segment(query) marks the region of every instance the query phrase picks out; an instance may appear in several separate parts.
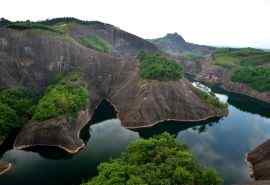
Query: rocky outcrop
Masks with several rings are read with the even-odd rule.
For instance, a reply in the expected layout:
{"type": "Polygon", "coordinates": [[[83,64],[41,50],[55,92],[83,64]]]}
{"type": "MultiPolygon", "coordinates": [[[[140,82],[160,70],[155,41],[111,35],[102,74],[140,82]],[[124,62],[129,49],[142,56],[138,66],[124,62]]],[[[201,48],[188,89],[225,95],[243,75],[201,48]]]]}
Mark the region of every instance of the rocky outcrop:
{"type": "Polygon", "coordinates": [[[11,163],[5,162],[0,160],[0,175],[2,175],[9,171],[11,168],[12,167],[11,163]]]}
{"type": "Polygon", "coordinates": [[[31,121],[22,129],[15,142],[15,147],[19,149],[31,146],[40,145],[58,146],[71,153],[76,152],[85,145],[79,138],[78,134],[83,126],[90,120],[93,112],[102,100],[106,99],[113,105],[118,112],[118,117],[121,119],[123,126],[131,128],[138,127],[148,127],[165,120],[188,121],[196,121],[226,115],[227,111],[209,105],[194,92],[194,88],[188,80],[184,79],[168,82],[152,80],[144,80],[140,79],[139,63],[136,59],[123,57],[119,58],[97,52],[83,46],[71,38],[46,31],[36,30],[30,30],[18,31],[4,28],[0,28],[0,88],[4,88],[16,86],[23,86],[29,88],[37,89],[42,92],[48,85],[59,73],[73,71],[74,69],[80,70],[89,89],[90,98],[89,96],[90,104],[87,110],[81,111],[74,123],[64,116],[40,122],[31,121]]]}
{"type": "Polygon", "coordinates": [[[14,145],[15,149],[21,149],[34,146],[43,146],[41,145],[50,146],[55,146],[61,148],[71,154],[76,153],[83,148],[85,144],[79,137],[81,129],[89,122],[91,118],[90,115],[89,110],[83,110],[78,113],[76,121],[71,119],[66,116],[62,116],[57,118],[50,119],[42,122],[32,121],[25,126],[16,138],[14,145]]]}
{"type": "Polygon", "coordinates": [[[269,140],[262,144],[257,147],[247,155],[247,159],[251,164],[253,173],[252,176],[257,180],[270,180],[270,140],[269,140]]]}

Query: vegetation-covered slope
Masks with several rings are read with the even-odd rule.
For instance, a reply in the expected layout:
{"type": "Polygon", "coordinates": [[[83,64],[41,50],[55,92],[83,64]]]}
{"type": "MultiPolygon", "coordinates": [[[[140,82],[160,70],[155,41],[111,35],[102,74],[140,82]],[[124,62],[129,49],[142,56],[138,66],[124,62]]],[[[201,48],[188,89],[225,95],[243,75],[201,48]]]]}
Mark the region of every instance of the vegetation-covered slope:
{"type": "Polygon", "coordinates": [[[195,158],[185,145],[176,141],[174,137],[166,133],[149,139],[141,139],[129,145],[127,152],[121,155],[121,157],[101,164],[98,169],[99,175],[88,182],[81,184],[84,185],[179,185],[221,185],[223,181],[221,177],[212,169],[206,168],[199,164],[195,158]]]}
{"type": "Polygon", "coordinates": [[[221,66],[231,71],[232,71],[231,81],[236,82],[244,83],[248,85],[252,88],[258,91],[262,92],[266,91],[270,91],[270,53],[262,50],[254,49],[250,48],[238,49],[225,48],[221,49],[218,49],[214,56],[214,64],[221,66]]]}

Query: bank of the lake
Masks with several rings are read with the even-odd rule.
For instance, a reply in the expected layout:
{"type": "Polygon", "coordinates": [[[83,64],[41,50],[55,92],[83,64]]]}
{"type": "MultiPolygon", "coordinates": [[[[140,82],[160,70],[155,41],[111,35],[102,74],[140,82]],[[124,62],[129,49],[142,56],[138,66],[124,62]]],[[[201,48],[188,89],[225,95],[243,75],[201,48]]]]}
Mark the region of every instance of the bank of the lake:
{"type": "MultiPolygon", "coordinates": [[[[70,185],[77,185],[85,179],[90,178],[96,174],[96,166],[101,162],[117,156],[126,149],[127,145],[141,136],[146,138],[166,131],[175,134],[177,138],[185,142],[203,164],[214,167],[219,171],[224,178],[226,185],[236,184],[251,180],[249,176],[249,168],[245,161],[245,154],[260,144],[270,138],[270,120],[266,113],[269,107],[251,99],[233,94],[224,95],[227,92],[220,92],[219,98],[229,103],[229,115],[221,119],[208,120],[208,122],[200,122],[192,124],[188,123],[163,123],[150,128],[143,128],[134,130],[130,130],[122,127],[120,121],[116,119],[100,122],[103,119],[95,119],[96,124],[89,127],[89,133],[87,128],[82,136],[87,144],[85,148],[77,154],[72,156],[68,155],[54,148],[34,148],[30,151],[12,150],[7,150],[3,155],[2,160],[10,162],[14,165],[14,169],[4,175],[0,176],[0,182],[6,185],[16,185],[20,184],[35,185],[57,185],[61,184],[70,185]]],[[[109,112],[103,111],[102,114],[105,115],[109,112]]],[[[101,111],[105,109],[104,106],[101,111]]]]}

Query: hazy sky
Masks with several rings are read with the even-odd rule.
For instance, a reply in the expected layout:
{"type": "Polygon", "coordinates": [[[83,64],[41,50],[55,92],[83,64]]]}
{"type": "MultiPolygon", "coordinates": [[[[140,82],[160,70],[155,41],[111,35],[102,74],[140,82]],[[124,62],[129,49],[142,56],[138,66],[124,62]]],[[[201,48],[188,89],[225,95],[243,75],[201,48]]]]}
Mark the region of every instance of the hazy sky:
{"type": "Polygon", "coordinates": [[[1,0],[0,4],[1,8],[0,17],[4,17],[13,20],[38,20],[50,18],[67,16],[70,17],[75,17],[86,20],[97,20],[112,24],[132,33],[145,38],[150,38],[161,37],[167,33],[178,32],[188,41],[201,44],[205,44],[219,46],[240,46],[244,47],[248,46],[264,48],[270,48],[270,0],[72,0],[1,0]]]}

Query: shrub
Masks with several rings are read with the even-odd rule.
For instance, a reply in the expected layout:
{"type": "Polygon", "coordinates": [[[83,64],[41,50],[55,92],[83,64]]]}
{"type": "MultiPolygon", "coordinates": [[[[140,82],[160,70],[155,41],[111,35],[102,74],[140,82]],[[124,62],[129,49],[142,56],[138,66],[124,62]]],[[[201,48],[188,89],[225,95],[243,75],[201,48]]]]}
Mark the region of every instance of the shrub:
{"type": "Polygon", "coordinates": [[[9,89],[5,89],[1,91],[0,92],[0,139],[5,137],[9,135],[13,129],[22,127],[23,123],[24,123],[31,117],[33,108],[34,107],[36,95],[32,92],[24,88],[11,88],[9,89]]]}
{"type": "Polygon", "coordinates": [[[211,106],[222,109],[227,109],[227,104],[225,103],[220,102],[219,100],[214,94],[210,93],[210,94],[199,89],[194,87],[193,89],[194,89],[193,91],[206,103],[211,106]]]}
{"type": "Polygon", "coordinates": [[[43,121],[55,117],[62,115],[66,115],[73,116],[84,107],[88,104],[88,100],[89,96],[88,91],[84,84],[81,81],[80,74],[74,73],[60,81],[60,82],[53,86],[48,87],[48,89],[44,96],[40,100],[37,106],[33,116],[33,120],[43,121]]]}
{"type": "Polygon", "coordinates": [[[87,47],[95,49],[98,51],[108,53],[110,53],[112,49],[112,46],[108,42],[101,38],[97,36],[88,36],[86,37],[81,37],[80,40],[81,44],[82,44],[87,47]]]}
{"type": "Polygon", "coordinates": [[[149,139],[140,139],[128,146],[128,150],[117,159],[112,160],[108,162],[102,163],[99,165],[98,170],[99,174],[88,182],[81,184],[84,185],[157,185],[174,185],[178,184],[185,185],[220,185],[223,181],[214,170],[206,168],[200,165],[186,146],[176,141],[174,137],[166,133],[149,139]]]}
{"type": "Polygon", "coordinates": [[[141,52],[138,57],[140,61],[140,74],[141,78],[145,79],[160,80],[166,81],[175,80],[181,79],[183,76],[183,67],[179,64],[177,64],[175,60],[168,59],[158,54],[147,54],[143,52],[141,52]]]}

